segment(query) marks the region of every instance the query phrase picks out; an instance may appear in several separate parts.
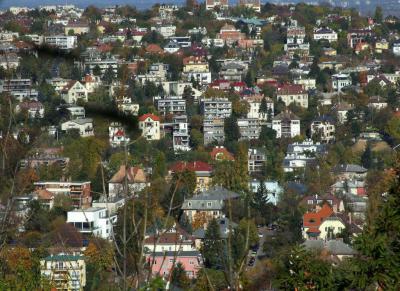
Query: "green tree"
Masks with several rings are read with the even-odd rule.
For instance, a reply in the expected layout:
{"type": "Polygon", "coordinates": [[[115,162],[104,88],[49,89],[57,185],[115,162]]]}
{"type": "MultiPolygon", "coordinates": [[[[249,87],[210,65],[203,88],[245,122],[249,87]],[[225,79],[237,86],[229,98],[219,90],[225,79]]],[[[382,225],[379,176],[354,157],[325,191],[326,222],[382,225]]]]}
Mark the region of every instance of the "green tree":
{"type": "Polygon", "coordinates": [[[375,10],[374,17],[375,22],[380,23],[382,23],[383,17],[383,11],[381,6],[376,6],[375,10]]]}
{"type": "Polygon", "coordinates": [[[364,289],[373,288],[377,287],[382,290],[392,289],[395,290],[400,287],[400,250],[399,246],[400,236],[400,203],[400,161],[398,157],[395,168],[395,179],[382,203],[378,207],[377,217],[365,227],[363,233],[355,239],[354,245],[360,254],[352,262],[354,266],[352,274],[352,285],[357,288],[364,289]]]}
{"type": "Polygon", "coordinates": [[[179,288],[186,289],[190,286],[190,281],[186,274],[184,267],[181,262],[178,262],[174,267],[172,271],[171,278],[171,283],[175,286],[179,288]]]}
{"type": "Polygon", "coordinates": [[[225,246],[221,236],[219,225],[216,219],[212,219],[209,223],[205,232],[204,241],[202,248],[202,252],[204,259],[205,266],[208,268],[217,269],[221,269],[223,266],[223,259],[225,246]]]}
{"type": "Polygon", "coordinates": [[[373,159],[371,147],[369,143],[368,143],[365,150],[362,155],[361,158],[361,163],[364,168],[369,169],[371,168],[373,163],[373,159]]]}
{"type": "Polygon", "coordinates": [[[385,130],[390,136],[393,139],[396,144],[400,143],[400,117],[395,116],[391,118],[385,128],[385,130]]]}
{"type": "Polygon", "coordinates": [[[225,143],[233,142],[238,141],[240,137],[240,133],[239,128],[237,123],[237,119],[235,116],[231,115],[230,117],[226,118],[225,117],[224,125],[225,139],[225,143]]]}

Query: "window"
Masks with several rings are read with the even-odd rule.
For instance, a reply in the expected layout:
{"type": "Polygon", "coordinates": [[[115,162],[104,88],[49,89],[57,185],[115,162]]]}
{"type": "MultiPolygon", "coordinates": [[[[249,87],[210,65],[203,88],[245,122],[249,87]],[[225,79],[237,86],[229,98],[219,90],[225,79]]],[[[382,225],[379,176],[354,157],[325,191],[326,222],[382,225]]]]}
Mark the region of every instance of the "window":
{"type": "Polygon", "coordinates": [[[173,263],[173,259],[169,259],[169,263],[173,263]]]}
{"type": "Polygon", "coordinates": [[[211,207],[212,205],[212,203],[211,202],[207,202],[207,207],[211,207]]]}
{"type": "Polygon", "coordinates": [[[189,263],[190,265],[194,265],[194,261],[192,260],[190,260],[189,263]]]}

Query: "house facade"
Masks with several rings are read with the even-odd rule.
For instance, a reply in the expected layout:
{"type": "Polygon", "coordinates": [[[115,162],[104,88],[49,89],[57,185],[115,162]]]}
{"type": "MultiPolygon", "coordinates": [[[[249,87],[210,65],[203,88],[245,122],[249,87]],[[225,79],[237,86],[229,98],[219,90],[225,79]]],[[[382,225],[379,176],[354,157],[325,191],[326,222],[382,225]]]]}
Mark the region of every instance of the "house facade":
{"type": "Polygon", "coordinates": [[[160,138],[160,118],[157,116],[153,114],[146,114],[139,117],[139,127],[142,131],[142,136],[151,141],[152,140],[159,140],[160,138]]]}

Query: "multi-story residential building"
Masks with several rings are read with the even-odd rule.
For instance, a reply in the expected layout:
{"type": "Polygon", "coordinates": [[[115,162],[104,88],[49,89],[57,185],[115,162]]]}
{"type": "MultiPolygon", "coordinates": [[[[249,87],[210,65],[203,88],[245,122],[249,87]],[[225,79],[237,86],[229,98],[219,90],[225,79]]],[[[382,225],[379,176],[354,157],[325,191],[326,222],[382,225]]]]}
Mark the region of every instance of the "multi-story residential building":
{"type": "Polygon", "coordinates": [[[368,29],[351,29],[348,31],[347,38],[348,46],[354,49],[355,48],[357,44],[365,42],[367,38],[373,36],[374,33],[373,32],[371,29],[367,28],[368,29]]]}
{"type": "Polygon", "coordinates": [[[54,88],[54,89],[57,93],[61,93],[64,87],[65,87],[73,80],[61,78],[55,77],[57,78],[46,79],[46,82],[54,88]]]}
{"type": "Polygon", "coordinates": [[[67,132],[70,130],[75,129],[79,130],[79,132],[80,136],[85,137],[93,136],[94,134],[93,121],[91,118],[84,118],[82,119],[75,119],[67,121],[61,124],[61,130],[65,132],[67,132]]]}
{"type": "Polygon", "coordinates": [[[33,100],[34,101],[24,101],[20,103],[16,106],[16,112],[22,112],[26,111],[30,119],[41,118],[45,117],[44,116],[44,112],[45,112],[43,104],[41,102],[33,100]]]}
{"type": "Polygon", "coordinates": [[[147,180],[147,176],[145,172],[142,168],[138,167],[132,167],[128,166],[128,170],[127,171],[125,165],[121,165],[119,169],[112,177],[108,183],[109,197],[117,197],[124,196],[127,188],[128,192],[128,196],[133,196],[137,193],[144,189],[148,184],[147,180]],[[128,188],[124,187],[127,182],[128,188]]]}
{"type": "Polygon", "coordinates": [[[153,114],[145,114],[139,117],[139,127],[142,131],[142,136],[146,138],[148,140],[159,140],[161,136],[160,133],[160,118],[157,116],[153,114]]]}
{"type": "Polygon", "coordinates": [[[20,58],[17,54],[13,53],[8,53],[10,54],[1,54],[0,57],[0,68],[3,68],[4,70],[11,69],[16,69],[20,64],[20,58]]]}
{"type": "Polygon", "coordinates": [[[75,36],[61,35],[55,35],[53,36],[45,36],[44,41],[45,44],[49,46],[58,48],[62,50],[71,50],[76,48],[77,46],[77,37],[75,36]]]}
{"type": "Polygon", "coordinates": [[[291,24],[287,27],[287,39],[286,44],[302,44],[304,43],[304,39],[306,35],[305,31],[305,27],[299,26],[297,25],[297,21],[292,20],[291,24]]]}
{"type": "Polygon", "coordinates": [[[274,114],[274,105],[273,100],[269,98],[259,94],[250,94],[252,95],[247,95],[243,96],[243,100],[245,100],[249,105],[249,110],[247,114],[247,118],[255,118],[260,120],[261,121],[267,121],[270,116],[271,120],[274,114]],[[266,104],[267,112],[261,112],[260,110],[264,97],[266,104]]]}
{"type": "Polygon", "coordinates": [[[226,118],[230,116],[232,112],[232,103],[226,98],[206,98],[201,100],[201,110],[204,116],[204,119],[222,119],[226,118]]]}
{"type": "Polygon", "coordinates": [[[332,88],[336,91],[340,91],[344,88],[352,85],[352,80],[350,75],[348,74],[336,74],[332,75],[332,88]]]}
{"type": "Polygon", "coordinates": [[[277,95],[277,99],[282,101],[284,102],[287,107],[291,104],[295,104],[299,106],[304,108],[308,108],[308,94],[304,89],[302,85],[291,85],[287,84],[289,85],[285,85],[280,88],[278,88],[277,95]]]}
{"type": "Polygon", "coordinates": [[[61,94],[63,99],[66,103],[71,104],[76,103],[79,99],[83,101],[87,102],[88,98],[88,92],[86,88],[83,84],[78,81],[71,81],[62,89],[61,94]]]}
{"type": "Polygon", "coordinates": [[[308,153],[287,153],[283,161],[283,168],[284,172],[293,172],[297,170],[301,170],[303,169],[309,164],[315,161],[315,156],[307,154],[308,153]]]}
{"type": "Polygon", "coordinates": [[[223,143],[225,137],[224,126],[224,120],[222,119],[204,119],[203,123],[204,145],[208,145],[212,143],[216,143],[219,144],[223,143]]]}
{"type": "Polygon", "coordinates": [[[174,173],[179,173],[185,171],[191,171],[195,173],[196,177],[196,187],[195,192],[204,191],[209,188],[212,181],[213,168],[210,164],[200,161],[187,162],[179,161],[172,165],[169,169],[168,178],[172,178],[174,173]]]}
{"type": "Polygon", "coordinates": [[[258,173],[262,172],[265,166],[266,161],[267,161],[265,152],[259,149],[249,149],[248,152],[248,170],[250,174],[258,173]]]}
{"type": "Polygon", "coordinates": [[[293,80],[294,84],[302,85],[306,91],[316,89],[316,79],[312,78],[304,78],[300,77],[293,80]]]}
{"type": "Polygon", "coordinates": [[[388,105],[387,100],[384,98],[378,95],[379,96],[371,96],[369,100],[368,107],[371,108],[378,110],[380,110],[386,108],[388,105]]]}
{"type": "Polygon", "coordinates": [[[82,119],[86,117],[85,112],[85,108],[82,106],[78,106],[68,105],[64,107],[59,107],[59,111],[61,108],[65,108],[69,113],[69,117],[72,119],[82,119]]]}
{"type": "Polygon", "coordinates": [[[32,99],[36,100],[38,96],[38,92],[33,88],[33,84],[31,79],[25,79],[19,78],[17,79],[1,80],[0,93],[3,92],[8,92],[17,99],[21,102],[25,99],[32,99]]]}
{"type": "Polygon", "coordinates": [[[229,24],[225,24],[220,30],[220,31],[217,35],[217,39],[219,39],[223,40],[226,45],[230,46],[235,43],[239,42],[241,40],[246,39],[246,35],[239,30],[235,28],[235,26],[229,24]]]}
{"type": "Polygon", "coordinates": [[[223,79],[231,81],[242,81],[243,78],[247,72],[248,68],[247,64],[243,63],[244,62],[231,61],[227,61],[229,62],[224,62],[221,66],[219,74],[219,76],[223,79]]]}
{"type": "Polygon", "coordinates": [[[204,57],[190,56],[183,59],[183,73],[185,77],[189,82],[193,79],[201,83],[202,84],[207,84],[211,83],[211,73],[209,69],[209,65],[207,61],[204,57]]]}
{"type": "Polygon", "coordinates": [[[229,5],[228,0],[206,0],[206,10],[213,10],[217,7],[222,10],[225,10],[229,8],[229,5]]]}
{"type": "Polygon", "coordinates": [[[91,57],[85,58],[84,63],[85,68],[87,68],[93,75],[93,70],[96,68],[100,68],[100,71],[102,75],[110,68],[115,72],[113,73],[117,73],[119,65],[119,61],[113,56],[107,56],[106,58],[96,57],[91,57]]]}
{"type": "Polygon", "coordinates": [[[68,196],[72,201],[74,208],[86,208],[90,207],[92,199],[91,194],[91,182],[68,182],[46,181],[34,182],[35,190],[46,190],[52,193],[56,196],[60,194],[68,196]]]}
{"type": "Polygon", "coordinates": [[[28,157],[20,161],[20,167],[24,169],[27,168],[32,168],[37,169],[43,166],[60,165],[61,169],[65,169],[68,164],[70,160],[68,157],[63,157],[56,153],[41,153],[39,152],[34,155],[28,157]]]}
{"type": "Polygon", "coordinates": [[[256,12],[261,12],[261,1],[259,0],[239,0],[238,5],[241,6],[254,10],[256,12]]]}
{"type": "MultiPolygon", "coordinates": [[[[265,196],[266,200],[276,206],[279,201],[279,197],[282,192],[283,192],[283,188],[275,181],[262,181],[264,184],[265,189],[267,190],[267,194],[265,196]]],[[[258,190],[260,186],[261,181],[257,179],[252,179],[249,183],[249,190],[251,190],[255,194],[258,190]]]]}
{"type": "Polygon", "coordinates": [[[158,111],[161,115],[166,115],[170,114],[175,115],[184,115],[186,112],[186,100],[181,97],[183,96],[165,96],[163,97],[156,97],[155,99],[157,103],[157,107],[158,111]]]}
{"type": "Polygon", "coordinates": [[[79,291],[83,290],[86,285],[86,265],[84,257],[80,255],[69,254],[65,253],[60,253],[48,256],[40,260],[40,270],[41,276],[50,282],[51,286],[54,287],[54,290],[60,290],[79,291]]]}
{"type": "Polygon", "coordinates": [[[175,152],[184,151],[188,151],[191,149],[189,144],[190,138],[190,136],[188,126],[187,117],[186,115],[183,115],[179,116],[175,116],[173,122],[173,147],[175,152]]]}
{"type": "Polygon", "coordinates": [[[197,195],[190,198],[185,199],[183,203],[181,208],[184,214],[191,223],[204,216],[207,222],[215,218],[215,219],[224,217],[223,209],[225,201],[229,199],[237,199],[239,196],[239,194],[218,186],[216,186],[206,191],[203,191],[197,195]]]}
{"type": "Polygon", "coordinates": [[[107,208],[99,208],[92,207],[85,209],[77,209],[67,212],[67,223],[73,225],[77,231],[85,235],[90,236],[97,236],[106,239],[112,239],[113,235],[113,225],[117,219],[117,215],[110,216],[108,212],[107,208]]]}
{"type": "Polygon", "coordinates": [[[71,21],[64,27],[64,31],[65,35],[70,35],[71,31],[73,35],[79,35],[88,33],[90,30],[89,24],[87,22],[81,21],[71,21]]]}
{"type": "Polygon", "coordinates": [[[110,124],[109,129],[109,140],[111,147],[118,147],[124,145],[124,144],[129,142],[130,140],[126,135],[125,131],[121,124],[117,122],[114,122],[110,124]]]}
{"type": "Polygon", "coordinates": [[[326,154],[327,150],[327,148],[325,144],[321,144],[320,142],[316,142],[316,143],[311,139],[307,139],[302,142],[297,142],[289,144],[287,148],[287,153],[294,154],[306,154],[306,153],[313,156],[326,154]]]}
{"type": "Polygon", "coordinates": [[[389,48],[389,43],[386,39],[382,39],[375,42],[375,53],[380,53],[378,54],[385,52],[383,51],[387,51],[389,48]]]}
{"type": "Polygon", "coordinates": [[[394,43],[393,44],[392,51],[394,55],[399,56],[400,56],[400,42],[396,42],[394,43]]]}
{"type": "Polygon", "coordinates": [[[150,65],[150,66],[147,74],[141,75],[137,75],[137,78],[140,83],[143,84],[147,81],[150,81],[158,83],[165,82],[167,79],[168,74],[169,66],[168,64],[158,63],[154,63],[150,65]]]}
{"type": "Polygon", "coordinates": [[[316,41],[322,40],[326,40],[329,42],[334,42],[338,40],[338,36],[336,32],[333,30],[329,28],[315,28],[313,34],[313,39],[316,41]]]}
{"type": "Polygon", "coordinates": [[[319,117],[311,123],[311,136],[317,136],[323,143],[327,143],[331,142],[335,140],[335,126],[333,118],[332,118],[328,116],[324,115],[319,117]]]}
{"type": "Polygon", "coordinates": [[[276,131],[276,137],[279,138],[291,138],[300,135],[300,118],[295,115],[291,112],[287,110],[282,112],[273,118],[272,127],[272,129],[276,131]]]}
{"type": "Polygon", "coordinates": [[[262,127],[261,121],[257,118],[247,118],[243,119],[238,119],[237,122],[240,134],[240,140],[256,140],[260,137],[261,129],[261,125],[262,127]]]}
{"type": "Polygon", "coordinates": [[[171,229],[162,231],[158,233],[146,235],[144,243],[145,253],[150,255],[154,252],[177,251],[195,251],[195,243],[193,237],[189,235],[174,225],[171,229]]]}
{"type": "Polygon", "coordinates": [[[121,98],[118,98],[116,101],[118,110],[125,113],[126,114],[130,114],[134,116],[137,116],[139,112],[140,105],[137,103],[133,102],[131,98],[125,96],[121,98]]]}
{"type": "Polygon", "coordinates": [[[160,25],[158,26],[150,28],[152,29],[150,30],[155,31],[162,35],[165,38],[169,38],[175,36],[176,30],[176,26],[172,25],[160,25]]]}

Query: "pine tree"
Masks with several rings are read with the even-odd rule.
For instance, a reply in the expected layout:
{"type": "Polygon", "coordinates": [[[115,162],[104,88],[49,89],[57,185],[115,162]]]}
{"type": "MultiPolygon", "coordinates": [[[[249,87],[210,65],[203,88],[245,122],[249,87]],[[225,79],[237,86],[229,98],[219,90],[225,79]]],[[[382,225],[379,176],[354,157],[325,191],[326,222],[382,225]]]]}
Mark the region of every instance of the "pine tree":
{"type": "Polygon", "coordinates": [[[240,133],[239,128],[237,123],[237,119],[235,116],[231,115],[230,117],[226,118],[224,122],[225,142],[227,143],[231,142],[238,141],[240,137],[240,133]]]}
{"type": "Polygon", "coordinates": [[[175,286],[179,288],[185,289],[189,287],[190,285],[190,283],[189,279],[186,274],[184,267],[181,262],[178,262],[174,268],[173,268],[171,276],[171,283],[175,286]]]}
{"type": "Polygon", "coordinates": [[[364,228],[364,232],[356,238],[354,245],[360,255],[353,260],[354,269],[351,276],[353,286],[359,289],[363,289],[376,288],[376,284],[380,290],[398,290],[400,286],[400,190],[400,161],[398,157],[395,172],[395,180],[386,196],[382,199],[386,200],[378,206],[377,214],[374,220],[364,228]]]}
{"type": "Polygon", "coordinates": [[[202,248],[202,252],[204,259],[206,268],[220,269],[223,265],[223,261],[222,257],[225,255],[223,253],[224,249],[224,245],[221,236],[219,225],[216,219],[212,219],[209,223],[207,228],[205,232],[204,243],[202,248]]]}
{"type": "Polygon", "coordinates": [[[367,169],[371,168],[372,164],[372,153],[370,144],[368,144],[364,152],[361,157],[361,162],[363,167],[367,169]]]}

